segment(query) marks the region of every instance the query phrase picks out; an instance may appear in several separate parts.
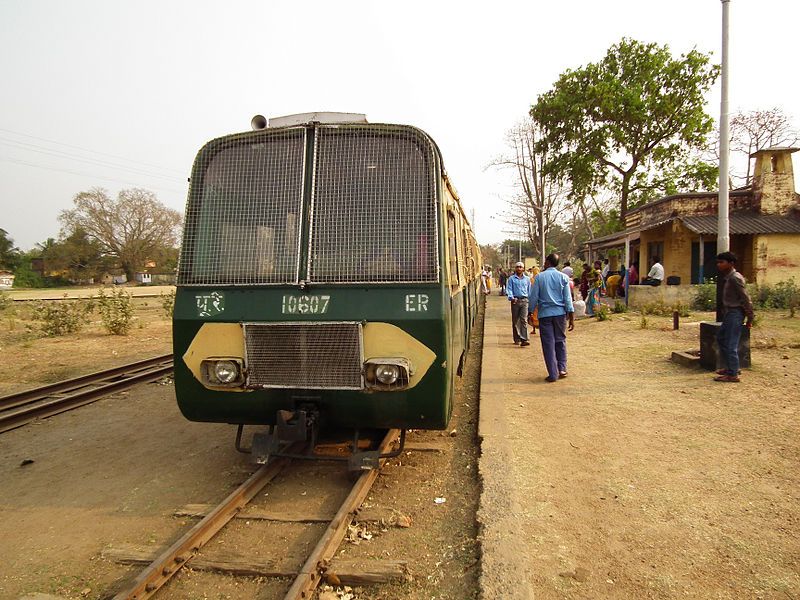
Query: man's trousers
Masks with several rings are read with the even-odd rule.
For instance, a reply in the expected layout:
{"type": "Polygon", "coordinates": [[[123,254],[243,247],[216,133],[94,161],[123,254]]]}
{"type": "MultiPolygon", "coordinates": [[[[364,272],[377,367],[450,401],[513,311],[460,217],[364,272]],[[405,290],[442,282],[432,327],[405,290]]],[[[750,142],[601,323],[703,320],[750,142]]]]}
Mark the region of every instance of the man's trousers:
{"type": "Polygon", "coordinates": [[[553,380],[558,379],[560,373],[566,373],[567,369],[566,324],[566,314],[550,317],[539,317],[540,336],[544,360],[548,373],[549,378],[553,380]]]}

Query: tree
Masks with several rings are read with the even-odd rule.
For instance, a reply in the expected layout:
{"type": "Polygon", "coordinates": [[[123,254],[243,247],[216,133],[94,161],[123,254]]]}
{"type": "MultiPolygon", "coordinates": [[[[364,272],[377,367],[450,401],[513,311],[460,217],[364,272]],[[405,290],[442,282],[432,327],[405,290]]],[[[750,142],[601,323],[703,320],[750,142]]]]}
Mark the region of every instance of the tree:
{"type": "Polygon", "coordinates": [[[747,162],[746,174],[744,178],[744,185],[750,184],[751,175],[751,154],[763,149],[775,146],[792,146],[797,143],[800,134],[793,126],[789,118],[778,107],[771,109],[737,113],[730,118],[731,150],[745,154],[747,162]]]}
{"type": "Polygon", "coordinates": [[[503,264],[500,255],[496,246],[490,245],[480,245],[480,249],[483,263],[483,265],[494,266],[503,264]]]}
{"type": "Polygon", "coordinates": [[[507,132],[507,144],[511,150],[510,154],[495,159],[491,164],[495,166],[514,169],[519,194],[509,200],[510,211],[503,216],[509,224],[526,232],[542,262],[547,254],[545,241],[549,231],[568,207],[567,196],[563,180],[546,172],[544,167],[549,158],[547,148],[537,144],[543,137],[542,127],[535,121],[528,119],[519,123],[507,132]]]}
{"type": "Polygon", "coordinates": [[[674,60],[668,47],[625,39],[611,47],[602,61],[562,73],[551,90],[539,96],[529,113],[543,128],[544,138],[538,145],[552,156],[545,166],[546,173],[568,179],[571,199],[582,199],[602,189],[611,189],[619,193],[619,216],[624,221],[631,199],[648,198],[670,186],[674,189],[693,185],[693,172],[707,177],[708,173],[692,155],[692,150],[702,148],[714,122],[704,111],[705,95],[719,74],[719,66],[711,65],[709,56],[694,50],[674,60]]]}
{"type": "Polygon", "coordinates": [[[14,244],[13,240],[8,236],[8,232],[0,227],[0,268],[14,271],[20,265],[21,254],[19,250],[14,244]]]}
{"type": "Polygon", "coordinates": [[[89,239],[97,242],[102,253],[118,259],[129,281],[133,280],[135,271],[143,267],[146,259],[165,248],[176,247],[178,240],[181,217],[179,212],[168,208],[158,201],[153,193],[137,188],[120,191],[116,200],[112,200],[105,189],[93,187],[90,191],[77,194],[74,199],[75,208],[63,211],[59,217],[65,232],[73,233],[82,230],[89,239]]]}
{"type": "Polygon", "coordinates": [[[99,242],[89,238],[88,234],[81,228],[77,228],[64,239],[56,241],[51,238],[36,246],[41,249],[41,255],[44,261],[45,270],[49,272],[56,271],[66,276],[71,282],[85,282],[100,276],[102,271],[110,267],[109,259],[104,257],[99,242]]]}

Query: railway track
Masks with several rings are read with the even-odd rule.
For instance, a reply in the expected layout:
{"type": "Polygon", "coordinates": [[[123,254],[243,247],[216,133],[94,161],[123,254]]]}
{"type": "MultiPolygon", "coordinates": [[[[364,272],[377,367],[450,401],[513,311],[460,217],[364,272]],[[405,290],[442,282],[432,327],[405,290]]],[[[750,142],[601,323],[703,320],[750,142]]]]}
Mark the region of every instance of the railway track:
{"type": "MultiPolygon", "coordinates": [[[[378,469],[361,472],[313,548],[308,554],[300,568],[281,568],[273,566],[280,562],[281,556],[251,560],[247,562],[232,560],[215,561],[203,558],[201,549],[235,517],[240,516],[246,506],[268,483],[285,470],[291,459],[279,457],[262,466],[218,505],[202,511],[205,517],[153,560],[131,557],[117,559],[121,562],[131,564],[148,564],[128,587],[116,594],[112,600],[143,600],[151,597],[187,564],[192,569],[219,571],[237,574],[293,578],[293,582],[283,597],[287,600],[310,600],[321,580],[335,581],[339,578],[331,571],[331,562],[363,502],[369,493],[379,473],[378,469]]],[[[389,430],[379,444],[380,453],[386,453],[399,436],[399,430],[389,430]]],[[[323,519],[315,518],[304,520],[299,518],[294,522],[310,524],[318,523],[323,519]]],[[[273,549],[279,555],[281,550],[273,549]]]]}
{"type": "Polygon", "coordinates": [[[166,354],[130,364],[2,397],[0,399],[0,433],[22,426],[35,420],[49,417],[95,401],[102,397],[131,387],[139,383],[153,381],[171,373],[173,366],[173,354],[166,354]]]}

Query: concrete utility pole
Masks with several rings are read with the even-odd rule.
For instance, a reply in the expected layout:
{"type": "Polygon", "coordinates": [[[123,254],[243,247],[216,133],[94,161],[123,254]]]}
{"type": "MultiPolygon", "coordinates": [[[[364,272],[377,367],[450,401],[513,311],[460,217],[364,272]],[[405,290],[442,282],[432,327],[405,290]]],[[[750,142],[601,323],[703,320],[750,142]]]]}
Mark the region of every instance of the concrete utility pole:
{"type": "MultiPolygon", "coordinates": [[[[729,216],[729,149],[730,135],[729,130],[728,83],[729,11],[730,0],[721,0],[722,8],[722,41],[721,64],[721,94],[720,139],[719,183],[718,216],[717,253],[730,251],[729,216]]],[[[716,294],[716,321],[720,322],[723,316],[722,297],[724,282],[722,278],[718,276],[716,294]]]]}
{"type": "Polygon", "coordinates": [[[720,132],[719,190],[718,211],[718,226],[717,249],[718,253],[729,251],[730,247],[729,222],[729,144],[730,140],[729,123],[728,90],[728,54],[729,8],[730,0],[721,0],[722,8],[722,41],[721,64],[721,99],[720,132]]]}

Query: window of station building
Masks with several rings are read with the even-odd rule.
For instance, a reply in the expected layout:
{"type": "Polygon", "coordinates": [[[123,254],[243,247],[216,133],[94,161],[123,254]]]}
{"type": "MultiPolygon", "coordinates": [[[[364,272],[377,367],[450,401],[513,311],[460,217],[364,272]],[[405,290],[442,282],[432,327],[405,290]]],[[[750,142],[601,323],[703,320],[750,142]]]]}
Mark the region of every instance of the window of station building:
{"type": "Polygon", "coordinates": [[[659,261],[663,266],[664,256],[664,244],[662,240],[657,242],[648,242],[647,246],[648,254],[646,258],[647,262],[647,269],[649,270],[652,266],[654,262],[652,257],[658,257],[659,261]]]}

